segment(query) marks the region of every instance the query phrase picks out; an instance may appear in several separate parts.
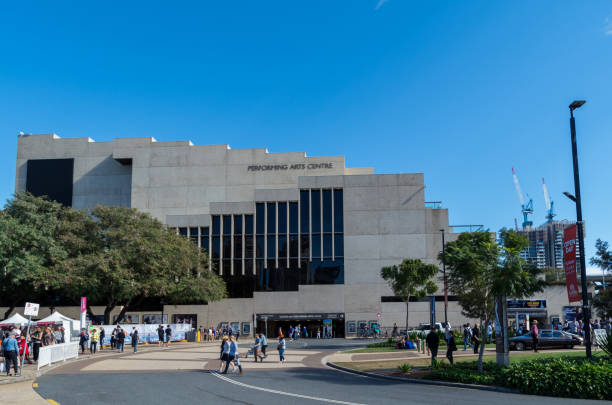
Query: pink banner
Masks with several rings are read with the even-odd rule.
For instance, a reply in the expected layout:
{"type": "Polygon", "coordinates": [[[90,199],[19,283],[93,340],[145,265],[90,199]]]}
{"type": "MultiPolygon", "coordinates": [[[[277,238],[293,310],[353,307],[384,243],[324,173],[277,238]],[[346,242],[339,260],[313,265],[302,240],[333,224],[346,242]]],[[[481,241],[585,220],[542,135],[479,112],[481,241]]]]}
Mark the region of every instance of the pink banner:
{"type": "Polygon", "coordinates": [[[564,230],[564,266],[566,277],[566,282],[568,294],[568,298],[570,303],[581,300],[580,291],[578,287],[577,277],[576,270],[577,272],[576,259],[576,244],[577,226],[573,225],[564,230]]]}

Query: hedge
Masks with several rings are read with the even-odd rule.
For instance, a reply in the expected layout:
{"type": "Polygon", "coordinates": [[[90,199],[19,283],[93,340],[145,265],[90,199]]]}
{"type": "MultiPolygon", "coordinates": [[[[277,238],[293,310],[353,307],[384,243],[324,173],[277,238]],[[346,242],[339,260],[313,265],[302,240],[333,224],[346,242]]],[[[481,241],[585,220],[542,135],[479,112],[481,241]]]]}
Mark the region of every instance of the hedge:
{"type": "Polygon", "coordinates": [[[585,360],[557,358],[558,359],[537,359],[514,363],[504,369],[492,362],[483,362],[484,374],[477,373],[477,362],[461,362],[430,373],[425,378],[435,380],[440,380],[483,385],[498,385],[516,389],[525,394],[588,399],[612,399],[612,363],[603,359],[590,361],[585,360]]]}

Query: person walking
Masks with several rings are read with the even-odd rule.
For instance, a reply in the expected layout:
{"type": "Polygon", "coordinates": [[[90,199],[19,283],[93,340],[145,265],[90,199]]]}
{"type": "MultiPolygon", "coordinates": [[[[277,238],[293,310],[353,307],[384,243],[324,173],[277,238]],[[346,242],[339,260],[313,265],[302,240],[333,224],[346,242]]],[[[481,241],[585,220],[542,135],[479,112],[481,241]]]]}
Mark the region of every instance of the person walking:
{"type": "Polygon", "coordinates": [[[450,335],[452,332],[451,328],[449,323],[447,322],[445,326],[444,334],[445,338],[445,341],[448,343],[450,335]]]}
{"type": "Polygon", "coordinates": [[[93,328],[91,332],[90,339],[90,353],[94,354],[97,352],[97,348],[99,339],[99,331],[95,328],[93,328]]]}
{"type": "Polygon", "coordinates": [[[15,338],[16,335],[14,331],[9,332],[9,336],[2,341],[2,353],[4,354],[5,362],[5,368],[8,376],[12,375],[10,371],[11,364],[12,364],[15,372],[15,376],[17,376],[18,370],[18,352],[19,350],[17,341],[15,338]]]}
{"type": "Polygon", "coordinates": [[[81,348],[82,355],[88,346],[89,336],[85,328],[82,328],[79,337],[79,344],[81,348]]]}
{"type": "Polygon", "coordinates": [[[138,331],[135,326],[134,328],[133,326],[133,330],[131,334],[130,335],[134,353],[137,353],[137,349],[139,341],[139,336],[138,331]]]}
{"type": "Polygon", "coordinates": [[[267,357],[266,351],[268,346],[267,336],[266,338],[265,334],[260,334],[261,344],[261,351],[263,355],[263,359],[267,357]]]}
{"type": "Polygon", "coordinates": [[[398,336],[398,328],[396,323],[394,321],[392,332],[392,338],[394,338],[398,336]]]}
{"type": "Polygon", "coordinates": [[[464,325],[464,347],[463,351],[466,351],[468,346],[473,347],[471,343],[472,339],[472,331],[469,323],[468,323],[464,325]]]}
{"type": "Polygon", "coordinates": [[[263,357],[261,352],[261,348],[262,344],[261,334],[256,334],[256,338],[253,346],[254,358],[255,362],[257,362],[258,357],[260,358],[260,362],[263,362],[263,357]]]}
{"type": "Polygon", "coordinates": [[[124,352],[124,344],[126,335],[124,331],[119,327],[118,326],[118,331],[116,335],[117,343],[117,350],[122,353],[124,352]]]}
{"type": "Polygon", "coordinates": [[[534,352],[538,352],[539,335],[539,331],[537,325],[537,320],[533,320],[531,328],[531,333],[533,350],[534,352]]]}
{"type": "Polygon", "coordinates": [[[225,334],[222,339],[221,346],[221,350],[219,367],[218,372],[221,373],[223,372],[223,368],[226,362],[227,363],[228,362],[230,346],[229,348],[228,338],[225,334]]]}
{"type": "Polygon", "coordinates": [[[280,362],[283,363],[285,360],[284,353],[286,349],[286,343],[285,339],[282,335],[280,336],[278,344],[277,349],[279,353],[280,362]]]}
{"type": "Polygon", "coordinates": [[[432,326],[426,338],[426,343],[429,350],[431,354],[431,361],[432,367],[434,363],[434,359],[436,359],[439,345],[439,337],[437,332],[433,326],[432,326]]]}
{"type": "Polygon", "coordinates": [[[452,330],[449,330],[447,342],[447,349],[446,356],[449,361],[451,365],[454,364],[453,356],[453,352],[458,350],[457,349],[456,343],[455,341],[454,334],[452,330]]]}
{"type": "Polygon", "coordinates": [[[15,340],[18,340],[19,348],[19,359],[20,357],[21,359],[24,354],[24,350],[25,352],[25,360],[28,364],[32,364],[32,361],[31,361],[29,356],[30,352],[29,348],[30,346],[29,342],[26,341],[26,337],[22,334],[15,340]]]}
{"type": "Polygon", "coordinates": [[[481,342],[480,337],[480,332],[477,325],[474,325],[474,327],[472,331],[472,337],[473,345],[474,349],[473,350],[474,354],[477,354],[481,342]]]}
{"type": "Polygon", "coordinates": [[[168,347],[170,346],[170,342],[172,335],[172,330],[169,324],[165,330],[165,346],[168,347]]]}
{"type": "Polygon", "coordinates": [[[101,326],[100,325],[99,332],[99,348],[101,352],[103,349],[104,344],[105,332],[104,328],[101,326]]]}
{"type": "Polygon", "coordinates": [[[117,327],[114,327],[111,333],[110,341],[111,349],[113,350],[116,348],[117,344],[117,327]]]}
{"type": "Polygon", "coordinates": [[[157,330],[158,336],[158,345],[159,347],[163,346],[164,342],[165,334],[164,330],[163,325],[160,324],[157,330]]]}
{"type": "Polygon", "coordinates": [[[226,362],[225,368],[222,374],[227,374],[228,369],[231,362],[232,364],[232,373],[236,373],[236,365],[238,368],[241,375],[243,372],[242,367],[239,361],[239,353],[238,346],[236,342],[235,336],[229,336],[229,353],[226,362]]]}

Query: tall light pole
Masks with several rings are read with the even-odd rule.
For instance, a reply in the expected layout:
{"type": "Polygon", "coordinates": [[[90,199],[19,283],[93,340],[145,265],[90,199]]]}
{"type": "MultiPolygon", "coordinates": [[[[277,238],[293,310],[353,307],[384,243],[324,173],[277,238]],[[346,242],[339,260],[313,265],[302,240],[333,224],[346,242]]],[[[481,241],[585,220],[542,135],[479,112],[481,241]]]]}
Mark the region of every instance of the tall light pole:
{"type": "Polygon", "coordinates": [[[580,269],[581,279],[584,323],[584,327],[586,346],[586,355],[588,359],[592,359],[591,346],[590,313],[589,309],[588,298],[586,269],[582,214],[581,203],[580,183],[579,174],[577,148],[575,122],[573,112],[587,102],[583,100],[576,100],[569,105],[570,113],[570,123],[572,150],[575,194],[575,200],[577,221],[577,225],[580,260],[580,269]]]}
{"type": "Polygon", "coordinates": [[[447,281],[444,256],[445,250],[445,229],[440,229],[440,230],[442,237],[442,257],[443,271],[444,293],[444,300],[445,298],[444,307],[444,314],[445,324],[448,324],[447,312],[448,310],[448,300],[447,285],[447,281]]]}

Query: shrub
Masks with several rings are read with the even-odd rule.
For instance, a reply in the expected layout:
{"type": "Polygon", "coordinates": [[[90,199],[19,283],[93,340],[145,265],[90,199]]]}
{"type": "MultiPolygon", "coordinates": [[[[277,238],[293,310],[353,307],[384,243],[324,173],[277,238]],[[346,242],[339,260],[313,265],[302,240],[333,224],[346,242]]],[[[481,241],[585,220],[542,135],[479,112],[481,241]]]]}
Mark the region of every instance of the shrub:
{"type": "Polygon", "coordinates": [[[397,367],[401,370],[402,373],[408,373],[412,368],[413,367],[409,364],[405,363],[397,367]]]}
{"type": "Polygon", "coordinates": [[[501,373],[500,382],[507,387],[519,389],[523,393],[540,395],[592,399],[612,399],[612,363],[604,360],[595,361],[579,360],[572,360],[560,358],[556,359],[524,361],[512,364],[501,373]]]}
{"type": "Polygon", "coordinates": [[[431,368],[437,370],[448,367],[447,366],[447,364],[442,361],[437,359],[438,358],[434,358],[432,359],[431,368]]]}

